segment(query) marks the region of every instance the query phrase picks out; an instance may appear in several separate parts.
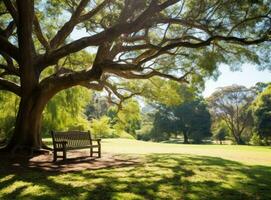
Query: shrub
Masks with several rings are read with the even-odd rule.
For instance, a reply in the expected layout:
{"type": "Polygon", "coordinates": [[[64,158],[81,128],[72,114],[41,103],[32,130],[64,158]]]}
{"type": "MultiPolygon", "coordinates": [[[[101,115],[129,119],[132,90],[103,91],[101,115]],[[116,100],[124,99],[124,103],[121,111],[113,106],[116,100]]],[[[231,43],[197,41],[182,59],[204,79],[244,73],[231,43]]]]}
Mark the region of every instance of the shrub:
{"type": "Polygon", "coordinates": [[[251,136],[250,143],[253,145],[263,145],[263,143],[260,137],[257,133],[253,133],[252,138],[251,136]]]}

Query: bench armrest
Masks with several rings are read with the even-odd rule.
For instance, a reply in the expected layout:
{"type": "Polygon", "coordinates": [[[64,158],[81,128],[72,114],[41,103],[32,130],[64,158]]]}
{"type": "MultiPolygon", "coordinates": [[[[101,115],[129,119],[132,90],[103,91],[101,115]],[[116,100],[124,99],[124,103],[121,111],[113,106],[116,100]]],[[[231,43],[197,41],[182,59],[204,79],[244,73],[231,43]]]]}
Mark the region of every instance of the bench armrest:
{"type": "Polygon", "coordinates": [[[95,139],[90,139],[93,141],[101,141],[101,139],[99,138],[95,139]]]}
{"type": "Polygon", "coordinates": [[[100,145],[101,139],[99,138],[95,139],[91,139],[92,143],[94,141],[95,143],[96,141],[98,145],[100,145]]]}

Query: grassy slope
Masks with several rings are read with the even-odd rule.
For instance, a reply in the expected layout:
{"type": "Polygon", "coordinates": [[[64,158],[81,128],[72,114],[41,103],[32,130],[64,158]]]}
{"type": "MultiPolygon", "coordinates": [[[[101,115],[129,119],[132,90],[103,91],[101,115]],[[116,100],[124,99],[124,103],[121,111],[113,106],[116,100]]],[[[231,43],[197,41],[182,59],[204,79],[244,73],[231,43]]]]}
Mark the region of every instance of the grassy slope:
{"type": "Polygon", "coordinates": [[[29,170],[22,172],[12,172],[0,165],[0,199],[100,199],[104,200],[109,199],[197,199],[205,200],[214,199],[232,200],[243,199],[250,200],[271,199],[270,186],[271,188],[271,166],[267,166],[270,162],[271,149],[262,147],[234,146],[204,145],[187,145],[147,143],[137,141],[113,139],[109,139],[103,141],[103,150],[107,152],[120,153],[139,153],[144,155],[121,155],[128,158],[136,156],[140,158],[141,162],[131,166],[127,166],[97,170],[86,170],[81,172],[65,173],[66,174],[45,172],[41,173],[37,171],[29,170]],[[234,160],[240,160],[241,162],[232,161],[234,160]],[[232,159],[231,161],[223,158],[232,159]],[[261,166],[257,164],[267,165],[261,166]]]}

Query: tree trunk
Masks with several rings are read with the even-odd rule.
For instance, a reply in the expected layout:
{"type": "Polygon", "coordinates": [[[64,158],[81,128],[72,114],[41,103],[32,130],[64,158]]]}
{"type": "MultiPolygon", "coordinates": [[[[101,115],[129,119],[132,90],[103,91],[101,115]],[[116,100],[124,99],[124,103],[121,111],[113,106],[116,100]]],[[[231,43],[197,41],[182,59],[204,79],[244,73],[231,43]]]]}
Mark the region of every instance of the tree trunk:
{"type": "Polygon", "coordinates": [[[239,145],[245,145],[245,142],[240,138],[242,137],[237,137],[236,139],[236,143],[239,145]]]}
{"type": "Polygon", "coordinates": [[[46,95],[40,98],[34,97],[37,95],[34,95],[26,99],[21,99],[15,125],[15,130],[6,148],[6,150],[14,152],[17,150],[24,149],[32,151],[38,150],[42,148],[41,127],[42,116],[42,112],[47,102],[46,95]]]}
{"type": "Polygon", "coordinates": [[[189,144],[187,132],[183,131],[184,140],[184,144],[189,144]]]}
{"type": "Polygon", "coordinates": [[[240,135],[238,134],[233,133],[233,134],[236,144],[240,145],[244,145],[245,143],[242,139],[240,135]]]}

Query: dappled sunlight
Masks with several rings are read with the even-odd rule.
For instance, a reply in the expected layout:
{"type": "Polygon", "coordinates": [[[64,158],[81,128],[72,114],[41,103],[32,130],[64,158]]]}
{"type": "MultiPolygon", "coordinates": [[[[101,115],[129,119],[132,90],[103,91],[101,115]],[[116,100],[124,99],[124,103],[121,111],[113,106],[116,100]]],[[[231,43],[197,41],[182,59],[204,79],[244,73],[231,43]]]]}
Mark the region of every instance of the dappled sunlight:
{"type": "MultiPolygon", "coordinates": [[[[23,174],[18,171],[14,171],[7,169],[2,169],[0,177],[0,199],[61,199],[98,199],[207,199],[221,199],[221,194],[226,199],[266,199],[271,198],[269,191],[271,183],[270,177],[271,173],[271,167],[245,165],[240,163],[219,158],[203,156],[193,156],[177,154],[155,154],[153,155],[138,155],[140,162],[130,166],[108,167],[95,170],[86,170],[75,172],[69,172],[64,174],[59,172],[51,172],[28,169],[23,169],[23,174]]],[[[123,155],[125,158],[129,159],[129,155],[123,155]]]]}

